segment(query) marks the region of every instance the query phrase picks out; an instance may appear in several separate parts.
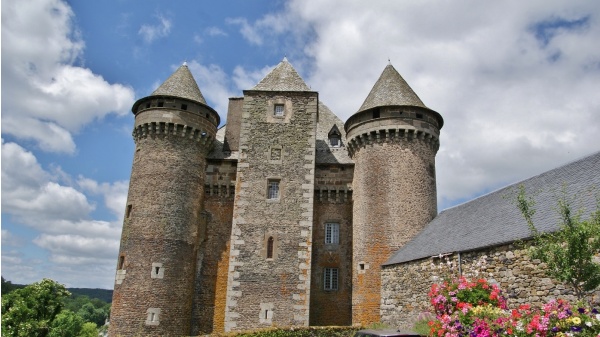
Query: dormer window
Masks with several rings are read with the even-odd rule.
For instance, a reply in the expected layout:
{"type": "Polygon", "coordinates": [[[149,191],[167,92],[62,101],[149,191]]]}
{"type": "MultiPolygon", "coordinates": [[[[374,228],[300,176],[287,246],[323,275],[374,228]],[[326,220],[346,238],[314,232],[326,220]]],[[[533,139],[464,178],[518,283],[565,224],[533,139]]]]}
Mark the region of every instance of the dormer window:
{"type": "Polygon", "coordinates": [[[341,145],[341,141],[339,137],[340,136],[334,135],[329,138],[330,144],[333,147],[339,147],[341,145]]]}
{"type": "Polygon", "coordinates": [[[331,147],[339,147],[342,145],[341,142],[341,133],[335,124],[331,129],[328,134],[329,143],[331,147]]]}

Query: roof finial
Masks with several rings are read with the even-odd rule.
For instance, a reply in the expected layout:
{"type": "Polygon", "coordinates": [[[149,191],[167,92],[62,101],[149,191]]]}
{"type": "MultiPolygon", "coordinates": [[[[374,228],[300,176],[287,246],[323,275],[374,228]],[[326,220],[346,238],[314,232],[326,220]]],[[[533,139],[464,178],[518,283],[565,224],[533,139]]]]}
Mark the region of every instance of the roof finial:
{"type": "Polygon", "coordinates": [[[288,55],[284,54],[283,62],[288,62],[287,57],[287,56],[288,55]]]}
{"type": "Polygon", "coordinates": [[[182,65],[184,66],[187,66],[187,62],[185,59],[182,65]]]}
{"type": "Polygon", "coordinates": [[[389,56],[388,59],[388,65],[391,65],[391,60],[389,56]]]}

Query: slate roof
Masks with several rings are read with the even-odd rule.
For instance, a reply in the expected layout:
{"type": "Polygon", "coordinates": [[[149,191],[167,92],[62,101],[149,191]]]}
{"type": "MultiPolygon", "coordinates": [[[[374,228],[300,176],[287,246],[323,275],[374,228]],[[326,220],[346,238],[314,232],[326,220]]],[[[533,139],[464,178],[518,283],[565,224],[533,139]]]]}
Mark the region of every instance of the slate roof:
{"type": "Polygon", "coordinates": [[[290,63],[289,63],[285,57],[272,71],[253,88],[250,90],[265,91],[311,91],[304,81],[290,63]]]}
{"type": "Polygon", "coordinates": [[[224,144],[226,128],[226,124],[218,128],[213,145],[213,149],[208,153],[207,159],[212,160],[221,160],[225,159],[232,160],[239,160],[239,151],[224,151],[224,144]]]}
{"type": "Polygon", "coordinates": [[[596,199],[600,194],[600,152],[589,156],[475,199],[471,201],[443,211],[425,227],[423,231],[392,256],[384,265],[388,265],[406,262],[445,253],[468,251],[513,242],[517,240],[529,238],[531,235],[526,223],[514,202],[520,184],[524,186],[528,195],[534,197],[536,213],[533,218],[535,226],[541,231],[553,231],[559,228],[559,217],[556,209],[557,201],[563,190],[572,201],[573,209],[582,211],[584,219],[597,208],[596,199]]]}
{"type": "Polygon", "coordinates": [[[369,94],[358,111],[359,112],[367,110],[372,108],[386,106],[415,106],[427,108],[408,84],[391,64],[388,64],[385,68],[369,94]]]}
{"type": "Polygon", "coordinates": [[[184,98],[202,103],[202,104],[207,105],[207,104],[193,76],[185,63],[184,63],[163,83],[150,95],[153,96],[172,96],[184,98]]]}
{"type": "Polygon", "coordinates": [[[344,124],[326,105],[319,101],[319,118],[316,135],[316,164],[352,164],[353,160],[349,157],[345,142],[346,136],[344,128],[344,124]],[[329,140],[329,133],[335,124],[339,132],[340,132],[342,145],[339,147],[331,147],[329,140]]]}

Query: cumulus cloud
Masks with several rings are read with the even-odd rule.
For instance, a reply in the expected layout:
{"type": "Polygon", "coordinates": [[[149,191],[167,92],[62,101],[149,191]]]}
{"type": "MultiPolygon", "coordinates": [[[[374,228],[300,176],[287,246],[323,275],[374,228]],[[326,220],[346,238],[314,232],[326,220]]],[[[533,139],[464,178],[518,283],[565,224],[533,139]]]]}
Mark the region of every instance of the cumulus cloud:
{"type": "Polygon", "coordinates": [[[228,101],[229,97],[237,96],[236,92],[231,89],[231,82],[228,76],[220,66],[214,64],[204,65],[196,61],[188,62],[188,66],[199,86],[201,91],[206,99],[208,104],[216,110],[220,115],[222,119],[224,123],[228,107],[228,101]]]}
{"type": "Polygon", "coordinates": [[[531,176],[598,150],[595,139],[600,129],[600,119],[594,117],[600,111],[600,97],[595,93],[600,85],[600,7],[586,1],[548,1],[481,3],[462,1],[449,3],[373,1],[366,7],[362,1],[315,1],[293,0],[288,3],[283,12],[267,15],[255,22],[246,22],[241,19],[229,22],[240,25],[242,33],[250,43],[259,44],[267,37],[277,37],[276,42],[285,41],[290,35],[303,37],[307,41],[303,51],[312,67],[304,69],[301,58],[299,71],[320,95],[321,99],[344,120],[356,112],[386,65],[389,59],[427,106],[441,113],[445,119],[437,161],[438,185],[438,202],[441,209],[505,185],[531,176]],[[301,25],[286,25],[283,31],[280,22],[289,17],[297,18],[301,25]],[[498,13],[511,13],[498,20],[498,13]]]}
{"type": "Polygon", "coordinates": [[[169,35],[171,28],[172,24],[171,20],[166,18],[160,14],[156,16],[158,23],[154,25],[146,24],[142,25],[138,32],[142,37],[146,43],[150,43],[159,38],[163,38],[169,35]]]}
{"type": "Polygon", "coordinates": [[[2,141],[1,155],[2,159],[2,206],[3,212],[18,222],[36,231],[35,238],[29,240],[6,229],[2,230],[3,249],[2,253],[3,273],[10,276],[11,281],[28,283],[38,280],[42,277],[54,277],[62,282],[68,282],[63,275],[55,272],[59,269],[72,271],[67,275],[73,283],[79,280],[79,285],[110,287],[110,272],[99,278],[89,278],[98,268],[108,270],[114,268],[113,263],[118,251],[121,223],[127,192],[127,182],[100,183],[88,178],[79,177],[75,186],[63,185],[62,181],[73,181],[59,167],[47,172],[39,163],[33,153],[14,143],[2,141]],[[35,265],[35,259],[17,252],[4,249],[6,242],[13,246],[31,242],[48,254],[52,265],[48,268],[23,269],[21,265],[35,265]],[[110,221],[91,219],[90,214],[96,207],[85,193],[102,195],[105,206],[116,216],[110,221]],[[76,275],[81,276],[80,268],[86,269],[90,273],[87,278],[76,279],[76,275]]]}
{"type": "Polygon", "coordinates": [[[2,86],[3,108],[2,133],[13,135],[19,139],[29,139],[35,141],[43,151],[74,153],[75,147],[72,135],[90,122],[110,114],[125,115],[133,102],[134,96],[131,88],[118,84],[111,84],[90,70],[76,64],[81,60],[84,44],[72,22],[73,12],[67,4],[59,0],[37,0],[29,1],[3,2],[2,17],[2,38],[4,46],[9,44],[12,48],[3,48],[2,76],[3,82],[11,84],[2,86]]]}

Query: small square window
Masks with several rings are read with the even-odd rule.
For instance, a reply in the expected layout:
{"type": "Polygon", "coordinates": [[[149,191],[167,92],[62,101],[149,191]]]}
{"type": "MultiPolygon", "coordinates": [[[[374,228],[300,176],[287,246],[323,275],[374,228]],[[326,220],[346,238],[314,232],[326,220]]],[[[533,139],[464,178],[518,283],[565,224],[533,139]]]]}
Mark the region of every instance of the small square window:
{"type": "Polygon", "coordinates": [[[324,271],[324,290],[338,290],[338,268],[325,268],[324,271]]]}
{"type": "Polygon", "coordinates": [[[164,106],[164,102],[160,101],[157,103],[157,107],[163,107],[164,106]]]}
{"type": "Polygon", "coordinates": [[[267,198],[270,199],[279,199],[280,194],[279,191],[279,185],[280,181],[278,180],[268,180],[267,198]]]}
{"type": "Polygon", "coordinates": [[[275,104],[274,107],[274,116],[280,116],[278,117],[284,116],[284,105],[282,104],[275,104]]]}
{"type": "Polygon", "coordinates": [[[187,104],[181,104],[181,110],[187,110],[187,104]]]}
{"type": "Polygon", "coordinates": [[[423,114],[420,113],[416,113],[416,118],[421,119],[423,119],[423,114]]]}
{"type": "Polygon", "coordinates": [[[328,244],[339,244],[339,224],[337,223],[326,223],[325,228],[325,243],[328,244]]]}

